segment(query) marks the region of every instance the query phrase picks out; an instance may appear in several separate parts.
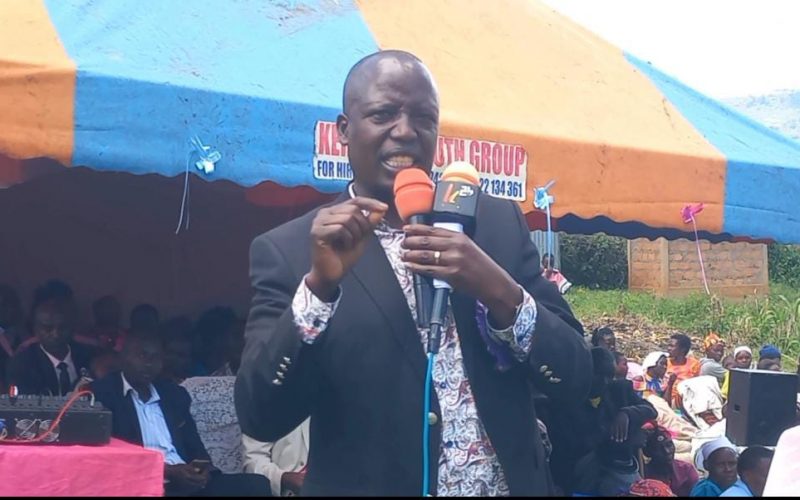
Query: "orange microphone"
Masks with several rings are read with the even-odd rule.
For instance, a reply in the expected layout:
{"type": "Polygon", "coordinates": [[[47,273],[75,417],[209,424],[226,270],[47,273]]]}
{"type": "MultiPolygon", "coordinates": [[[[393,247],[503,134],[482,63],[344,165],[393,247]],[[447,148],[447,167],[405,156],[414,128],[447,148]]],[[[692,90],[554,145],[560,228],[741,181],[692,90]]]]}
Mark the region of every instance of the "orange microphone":
{"type": "MultiPolygon", "coordinates": [[[[411,224],[424,224],[428,215],[432,210],[434,199],[434,185],[426,172],[419,168],[408,168],[397,173],[394,184],[395,205],[401,218],[411,224]]],[[[413,279],[417,313],[417,326],[421,328],[429,326],[430,316],[430,308],[432,301],[432,293],[431,283],[424,277],[414,274],[413,279]]]]}

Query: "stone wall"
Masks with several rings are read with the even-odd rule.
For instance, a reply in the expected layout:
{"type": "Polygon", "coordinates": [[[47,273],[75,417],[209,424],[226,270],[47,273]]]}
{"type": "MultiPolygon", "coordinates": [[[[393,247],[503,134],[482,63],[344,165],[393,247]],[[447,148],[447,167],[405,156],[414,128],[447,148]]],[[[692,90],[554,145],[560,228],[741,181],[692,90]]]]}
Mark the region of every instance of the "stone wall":
{"type": "MultiPolygon", "coordinates": [[[[695,242],[687,240],[668,241],[662,238],[654,241],[640,239],[629,241],[629,288],[650,290],[665,295],[679,295],[703,290],[702,274],[695,242]]],[[[700,245],[709,286],[712,292],[724,296],[737,297],[768,292],[768,266],[766,244],[726,243],[712,244],[706,241],[701,241],[700,245]]]]}

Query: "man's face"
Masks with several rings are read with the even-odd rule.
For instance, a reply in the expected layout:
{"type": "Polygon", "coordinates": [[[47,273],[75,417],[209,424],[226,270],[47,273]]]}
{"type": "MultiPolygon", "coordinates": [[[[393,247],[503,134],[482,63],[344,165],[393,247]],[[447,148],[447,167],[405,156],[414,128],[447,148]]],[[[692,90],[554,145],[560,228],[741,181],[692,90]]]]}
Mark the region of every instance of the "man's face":
{"type": "Polygon", "coordinates": [[[63,309],[53,304],[45,304],[38,307],[35,314],[33,324],[33,332],[43,348],[49,352],[54,353],[66,349],[72,334],[67,315],[63,309]]]}
{"type": "Polygon", "coordinates": [[[737,479],[737,468],[738,458],[736,453],[731,448],[722,448],[713,452],[706,462],[705,467],[709,471],[709,476],[722,490],[726,489],[735,483],[737,479]]]}
{"type": "Polygon", "coordinates": [[[770,468],[771,467],[772,459],[768,458],[763,458],[757,462],[757,466],[751,470],[742,471],[742,478],[751,490],[755,497],[759,497],[763,496],[763,492],[770,468]]]}
{"type": "Polygon", "coordinates": [[[402,169],[417,166],[429,172],[432,166],[438,133],[439,106],[437,93],[426,70],[418,63],[388,57],[369,64],[355,83],[357,91],[350,92],[346,113],[339,116],[337,123],[341,142],[348,146],[350,162],[354,172],[356,193],[362,196],[369,196],[389,203],[393,202],[393,187],[395,175],[402,169]]]}
{"type": "Polygon", "coordinates": [[[153,382],[161,372],[163,364],[163,350],[160,342],[152,339],[134,339],[128,341],[124,349],[123,358],[123,370],[126,378],[133,386],[146,386],[153,382]]]}

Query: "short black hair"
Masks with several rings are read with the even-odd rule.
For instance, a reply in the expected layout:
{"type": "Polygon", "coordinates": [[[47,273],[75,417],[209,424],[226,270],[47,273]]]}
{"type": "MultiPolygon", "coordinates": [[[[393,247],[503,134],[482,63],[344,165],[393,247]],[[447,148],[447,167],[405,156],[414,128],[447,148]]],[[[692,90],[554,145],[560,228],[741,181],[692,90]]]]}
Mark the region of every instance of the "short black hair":
{"type": "Polygon", "coordinates": [[[675,334],[670,337],[670,339],[676,340],[678,346],[687,353],[691,350],[692,346],[692,342],[690,337],[684,334],[675,334]]]}
{"type": "Polygon", "coordinates": [[[774,451],[762,446],[751,446],[741,453],[739,457],[737,469],[740,475],[745,471],[752,470],[758,467],[760,461],[765,459],[772,460],[774,455],[774,451]]]}
{"type": "Polygon", "coordinates": [[[74,293],[71,287],[63,281],[56,279],[52,279],[37,287],[34,292],[30,312],[31,322],[35,314],[39,307],[46,303],[55,302],[64,303],[71,302],[74,298],[74,293]]]}
{"type": "Polygon", "coordinates": [[[346,115],[347,109],[348,94],[354,84],[361,75],[363,69],[367,67],[369,63],[376,62],[384,58],[393,58],[409,60],[415,62],[424,67],[424,65],[418,57],[408,52],[400,50],[381,50],[367,55],[355,63],[350,69],[347,74],[343,88],[342,101],[342,110],[346,115]]]}
{"type": "Polygon", "coordinates": [[[615,335],[612,329],[608,327],[600,327],[596,328],[592,331],[591,338],[591,344],[596,347],[598,347],[601,339],[603,337],[611,335],[611,336],[615,335]]]}

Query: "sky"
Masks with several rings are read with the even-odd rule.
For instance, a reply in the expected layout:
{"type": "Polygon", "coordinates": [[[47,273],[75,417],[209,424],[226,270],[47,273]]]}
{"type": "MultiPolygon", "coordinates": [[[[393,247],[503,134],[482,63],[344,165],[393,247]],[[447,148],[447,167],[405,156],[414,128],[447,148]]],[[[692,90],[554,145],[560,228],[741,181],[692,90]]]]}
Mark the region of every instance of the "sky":
{"type": "Polygon", "coordinates": [[[749,95],[757,95],[785,89],[800,90],[800,0],[542,0],[547,4],[614,44],[707,95],[720,99],[749,95]]]}

